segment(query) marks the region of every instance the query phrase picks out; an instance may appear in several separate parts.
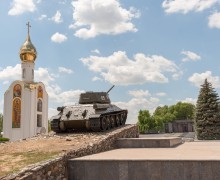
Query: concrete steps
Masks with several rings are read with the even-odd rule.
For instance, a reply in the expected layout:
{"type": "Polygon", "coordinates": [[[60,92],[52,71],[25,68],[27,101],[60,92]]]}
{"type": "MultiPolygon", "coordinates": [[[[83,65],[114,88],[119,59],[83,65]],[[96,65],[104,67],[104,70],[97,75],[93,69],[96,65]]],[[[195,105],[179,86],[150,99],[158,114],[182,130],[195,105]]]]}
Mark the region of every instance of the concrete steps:
{"type": "Polygon", "coordinates": [[[156,138],[156,141],[153,141],[154,137],[147,140],[139,138],[135,140],[121,139],[117,142],[119,147],[128,147],[113,150],[101,153],[70,160],[68,163],[68,179],[71,180],[141,180],[220,180],[220,141],[204,141],[186,142],[183,144],[178,146],[179,140],[174,138],[164,142],[164,138],[156,138]],[[142,148],[147,146],[151,148],[142,148]],[[140,148],[131,148],[133,147],[142,147],[140,148]],[[148,141],[149,145],[145,145],[148,141]],[[168,147],[161,147],[166,146],[168,147]]]}
{"type": "Polygon", "coordinates": [[[182,139],[177,137],[168,137],[166,138],[121,138],[116,141],[116,146],[119,148],[163,148],[174,147],[179,145],[182,144],[182,139]]]}

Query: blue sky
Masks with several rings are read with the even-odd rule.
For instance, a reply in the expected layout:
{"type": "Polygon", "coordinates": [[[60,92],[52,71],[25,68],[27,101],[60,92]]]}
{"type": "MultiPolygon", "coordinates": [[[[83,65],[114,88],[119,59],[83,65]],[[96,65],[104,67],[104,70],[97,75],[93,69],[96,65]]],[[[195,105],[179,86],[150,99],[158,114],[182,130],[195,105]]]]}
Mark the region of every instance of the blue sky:
{"type": "Polygon", "coordinates": [[[145,1],[121,0],[9,0],[0,2],[0,42],[1,52],[0,57],[1,61],[0,68],[0,112],[3,111],[4,93],[13,80],[21,79],[20,61],[18,52],[26,38],[27,32],[26,22],[31,21],[31,39],[37,50],[38,54],[35,64],[35,80],[44,82],[49,95],[49,116],[56,114],[56,107],[77,103],[79,94],[85,91],[107,91],[113,84],[117,86],[110,92],[111,101],[122,108],[127,108],[129,112],[128,123],[136,123],[138,111],[145,108],[152,112],[158,106],[174,104],[179,101],[195,103],[198,95],[200,86],[207,77],[219,93],[220,79],[219,75],[220,69],[220,50],[220,0],[162,0],[158,1],[152,0],[145,1]]]}

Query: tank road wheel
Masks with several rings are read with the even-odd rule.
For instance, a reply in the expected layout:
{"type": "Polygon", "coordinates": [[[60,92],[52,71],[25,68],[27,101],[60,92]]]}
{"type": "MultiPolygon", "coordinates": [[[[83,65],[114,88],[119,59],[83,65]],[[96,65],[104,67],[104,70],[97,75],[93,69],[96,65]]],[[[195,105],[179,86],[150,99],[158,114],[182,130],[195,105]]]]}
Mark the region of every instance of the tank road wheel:
{"type": "Polygon", "coordinates": [[[115,116],[113,115],[111,116],[110,117],[110,124],[111,128],[114,128],[115,126],[115,116]]]}
{"type": "Polygon", "coordinates": [[[111,117],[109,116],[107,116],[106,120],[107,124],[107,128],[108,130],[111,129],[111,117]]]}
{"type": "Polygon", "coordinates": [[[115,123],[117,127],[120,126],[120,119],[119,115],[116,115],[115,119],[115,123]]]}
{"type": "Polygon", "coordinates": [[[59,119],[53,119],[51,122],[51,130],[57,133],[60,133],[61,131],[59,127],[59,121],[60,123],[59,119]]]}
{"type": "Polygon", "coordinates": [[[60,121],[59,126],[60,130],[63,132],[65,132],[67,129],[65,125],[64,121],[60,121]]]}
{"type": "Polygon", "coordinates": [[[127,115],[124,111],[123,116],[123,123],[122,123],[124,126],[127,118],[127,115]]]}
{"type": "Polygon", "coordinates": [[[101,130],[104,131],[107,129],[107,122],[106,117],[102,117],[100,121],[102,122],[100,122],[101,128],[101,130]]]}
{"type": "Polygon", "coordinates": [[[120,125],[124,125],[125,123],[126,118],[125,113],[122,113],[120,116],[120,125]]]}

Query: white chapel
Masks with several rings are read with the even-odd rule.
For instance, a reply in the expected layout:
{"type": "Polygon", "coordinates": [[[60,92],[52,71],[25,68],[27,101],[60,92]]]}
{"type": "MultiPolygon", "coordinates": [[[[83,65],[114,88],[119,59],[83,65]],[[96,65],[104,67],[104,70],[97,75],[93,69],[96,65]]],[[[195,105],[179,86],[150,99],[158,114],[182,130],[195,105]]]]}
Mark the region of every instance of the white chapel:
{"type": "Polygon", "coordinates": [[[12,82],[10,86],[4,95],[4,101],[3,124],[3,129],[4,137],[8,138],[12,141],[33,137],[39,133],[48,133],[48,95],[42,82],[34,82],[34,72],[35,60],[37,57],[37,52],[34,46],[31,41],[30,34],[30,26],[29,21],[27,24],[28,28],[28,32],[26,40],[20,49],[21,68],[22,80],[17,80],[12,82]]]}

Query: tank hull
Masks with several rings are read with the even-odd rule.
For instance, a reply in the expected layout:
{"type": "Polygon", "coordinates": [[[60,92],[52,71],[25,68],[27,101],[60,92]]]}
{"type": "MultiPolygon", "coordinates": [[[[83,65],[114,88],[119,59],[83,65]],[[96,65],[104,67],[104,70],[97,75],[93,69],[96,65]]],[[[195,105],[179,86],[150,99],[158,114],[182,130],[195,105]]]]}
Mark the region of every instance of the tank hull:
{"type": "Polygon", "coordinates": [[[114,105],[110,104],[88,104],[86,105],[78,105],[66,107],[65,106],[59,115],[52,117],[51,122],[51,129],[57,133],[62,132],[66,132],[67,130],[78,129],[92,131],[103,131],[124,125],[126,121],[128,111],[126,110],[121,109],[118,107],[114,105]]]}

